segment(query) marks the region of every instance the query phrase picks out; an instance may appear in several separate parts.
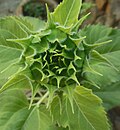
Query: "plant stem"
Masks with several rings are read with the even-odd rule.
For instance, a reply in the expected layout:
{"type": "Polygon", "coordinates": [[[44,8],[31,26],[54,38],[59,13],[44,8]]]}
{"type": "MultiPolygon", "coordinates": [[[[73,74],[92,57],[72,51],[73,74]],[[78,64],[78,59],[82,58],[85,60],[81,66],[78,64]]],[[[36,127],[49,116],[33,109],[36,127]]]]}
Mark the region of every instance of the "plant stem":
{"type": "Polygon", "coordinates": [[[47,91],[43,97],[38,101],[36,106],[39,107],[39,106],[45,98],[49,95],[49,91],[47,91]]]}

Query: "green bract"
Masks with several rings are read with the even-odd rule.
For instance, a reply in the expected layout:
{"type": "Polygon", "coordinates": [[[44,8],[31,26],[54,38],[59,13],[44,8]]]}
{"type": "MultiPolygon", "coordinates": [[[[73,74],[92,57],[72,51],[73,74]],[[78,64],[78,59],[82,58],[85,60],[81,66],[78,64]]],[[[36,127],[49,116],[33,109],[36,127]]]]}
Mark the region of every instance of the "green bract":
{"type": "Polygon", "coordinates": [[[48,8],[46,5],[48,19],[46,23],[38,19],[27,17],[6,17],[0,19],[0,96],[0,130],[109,130],[110,128],[104,109],[102,106],[102,100],[106,110],[107,110],[119,104],[120,97],[119,91],[120,77],[120,62],[119,58],[120,52],[120,48],[119,44],[120,38],[120,30],[114,29],[99,25],[89,25],[83,29],[79,29],[80,26],[89,14],[78,20],[78,18],[81,6],[81,0],[64,0],[53,13],[50,13],[48,8]],[[97,94],[101,99],[96,96],[97,94]]]}

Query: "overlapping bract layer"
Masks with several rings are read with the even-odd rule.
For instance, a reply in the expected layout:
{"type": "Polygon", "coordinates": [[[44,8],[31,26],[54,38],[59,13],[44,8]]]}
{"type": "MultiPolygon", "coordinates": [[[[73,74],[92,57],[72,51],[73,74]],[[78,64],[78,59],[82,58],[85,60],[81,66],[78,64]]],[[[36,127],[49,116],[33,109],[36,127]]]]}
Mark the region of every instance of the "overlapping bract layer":
{"type": "MultiPolygon", "coordinates": [[[[35,61],[34,63],[30,65],[30,68],[35,79],[36,80],[39,82],[48,84],[56,86],[59,88],[60,87],[65,87],[65,86],[73,83],[74,84],[80,84],[80,78],[81,70],[83,62],[84,59],[80,56],[83,52],[83,56],[84,54],[83,50],[80,50],[80,49],[68,35],[64,33],[59,30],[56,30],[56,33],[60,32],[59,33],[59,34],[63,33],[64,35],[64,40],[63,38],[61,42],[57,41],[59,40],[57,36],[56,38],[57,40],[53,39],[56,42],[51,42],[51,38],[53,34],[49,34],[49,35],[42,38],[41,37],[41,41],[37,43],[33,43],[30,45],[32,48],[36,48],[38,52],[37,53],[37,54],[33,56],[34,61],[35,61]],[[36,74],[37,72],[37,76],[36,74]]],[[[32,60],[31,58],[30,60],[32,60]]],[[[30,61],[29,62],[30,64],[30,61]]]]}

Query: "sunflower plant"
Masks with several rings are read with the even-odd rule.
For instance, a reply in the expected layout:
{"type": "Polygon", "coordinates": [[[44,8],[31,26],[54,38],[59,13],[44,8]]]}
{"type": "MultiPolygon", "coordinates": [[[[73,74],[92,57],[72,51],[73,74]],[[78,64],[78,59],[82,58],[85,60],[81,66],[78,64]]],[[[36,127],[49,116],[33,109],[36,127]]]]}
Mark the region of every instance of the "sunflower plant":
{"type": "Polygon", "coordinates": [[[36,18],[11,16],[0,18],[0,92],[0,130],[110,130],[109,122],[105,112],[115,106],[120,105],[120,58],[119,60],[120,52],[120,30],[107,27],[100,25],[89,25],[80,30],[80,27],[83,22],[89,15],[88,14],[78,19],[81,8],[82,2],[81,0],[63,0],[51,14],[46,4],[47,14],[47,23],[36,18]]]}

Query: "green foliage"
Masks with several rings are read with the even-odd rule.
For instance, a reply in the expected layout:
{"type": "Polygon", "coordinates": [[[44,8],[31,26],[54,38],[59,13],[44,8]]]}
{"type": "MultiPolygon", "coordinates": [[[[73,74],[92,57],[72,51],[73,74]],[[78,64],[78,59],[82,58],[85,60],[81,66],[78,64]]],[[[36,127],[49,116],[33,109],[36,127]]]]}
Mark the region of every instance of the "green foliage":
{"type": "Polygon", "coordinates": [[[78,20],[78,17],[81,6],[81,0],[64,0],[53,13],[50,13],[47,5],[47,16],[48,18],[47,23],[34,18],[25,17],[6,17],[0,19],[0,93],[0,130],[77,130],[110,130],[105,111],[102,105],[102,98],[103,100],[103,104],[107,110],[119,104],[120,96],[119,97],[120,71],[120,62],[119,58],[120,52],[120,48],[119,44],[120,38],[120,30],[114,29],[99,25],[90,26],[90,25],[79,31],[79,27],[89,14],[84,16],[78,20]]]}
{"type": "Polygon", "coordinates": [[[61,125],[64,127],[69,126],[70,130],[83,130],[81,129],[90,130],[99,130],[103,129],[106,130],[108,129],[107,122],[106,122],[103,108],[101,106],[101,100],[96,97],[96,96],[91,93],[91,90],[89,90],[83,87],[79,86],[78,86],[74,89],[73,90],[72,86],[68,86],[66,91],[64,92],[66,93],[62,98],[62,104],[60,107],[59,101],[59,97],[57,96],[54,98],[51,107],[51,112],[52,110],[54,120],[55,120],[61,125]],[[58,111],[56,114],[56,110],[58,111]],[[86,106],[87,104],[87,108],[86,106]],[[101,123],[99,123],[100,121],[101,123]],[[70,87],[72,88],[69,88],[70,87]],[[95,116],[96,115],[98,116],[95,116]],[[102,124],[102,127],[101,125],[102,124]]]}
{"type": "Polygon", "coordinates": [[[81,4],[81,0],[65,0],[59,5],[58,6],[52,15],[52,17],[55,23],[57,23],[63,26],[68,27],[75,23],[78,19],[79,11],[80,13],[81,4]],[[61,11],[62,10],[64,11],[61,11]]]}
{"type": "Polygon", "coordinates": [[[23,5],[23,12],[24,16],[38,17],[40,17],[42,19],[46,20],[46,11],[45,6],[42,2],[38,1],[35,1],[31,0],[29,1],[23,5]]]}
{"type": "Polygon", "coordinates": [[[84,14],[93,7],[96,5],[91,2],[83,2],[81,10],[81,14],[83,15],[84,14]]]}
{"type": "Polygon", "coordinates": [[[89,26],[80,32],[81,35],[86,35],[85,43],[90,45],[94,45],[93,43],[98,44],[98,47],[91,51],[90,56],[89,60],[88,58],[89,66],[84,67],[84,78],[88,80],[89,84],[89,86],[87,82],[87,85],[93,89],[96,94],[102,98],[105,106],[107,110],[115,106],[120,105],[119,103],[120,97],[119,93],[120,87],[119,89],[120,77],[120,62],[119,58],[120,52],[120,48],[119,43],[120,39],[119,34],[120,36],[120,30],[116,30],[111,28],[108,28],[104,26],[96,25],[92,25],[94,26],[89,26]],[[99,46],[99,44],[106,40],[112,40],[112,41],[108,43],[101,46],[99,46]],[[91,85],[100,87],[100,89],[94,88],[91,85]],[[99,74],[94,74],[93,69],[96,73],[97,71],[99,74]],[[92,70],[90,69],[91,67],[92,69],[92,70]],[[101,74],[101,76],[99,75],[100,74],[101,74]]]}
{"type": "Polygon", "coordinates": [[[46,110],[45,106],[41,105],[40,107],[32,107],[29,111],[28,108],[29,104],[25,95],[21,90],[15,89],[10,89],[8,90],[3,92],[0,97],[0,106],[1,104],[0,111],[0,130],[23,130],[21,129],[26,130],[34,130],[32,129],[39,130],[54,130],[54,127],[52,125],[52,121],[49,115],[51,114],[46,110]],[[45,123],[46,121],[47,125],[45,123]],[[22,119],[21,117],[22,115],[22,119]],[[34,120],[34,124],[33,122],[34,120]]]}

